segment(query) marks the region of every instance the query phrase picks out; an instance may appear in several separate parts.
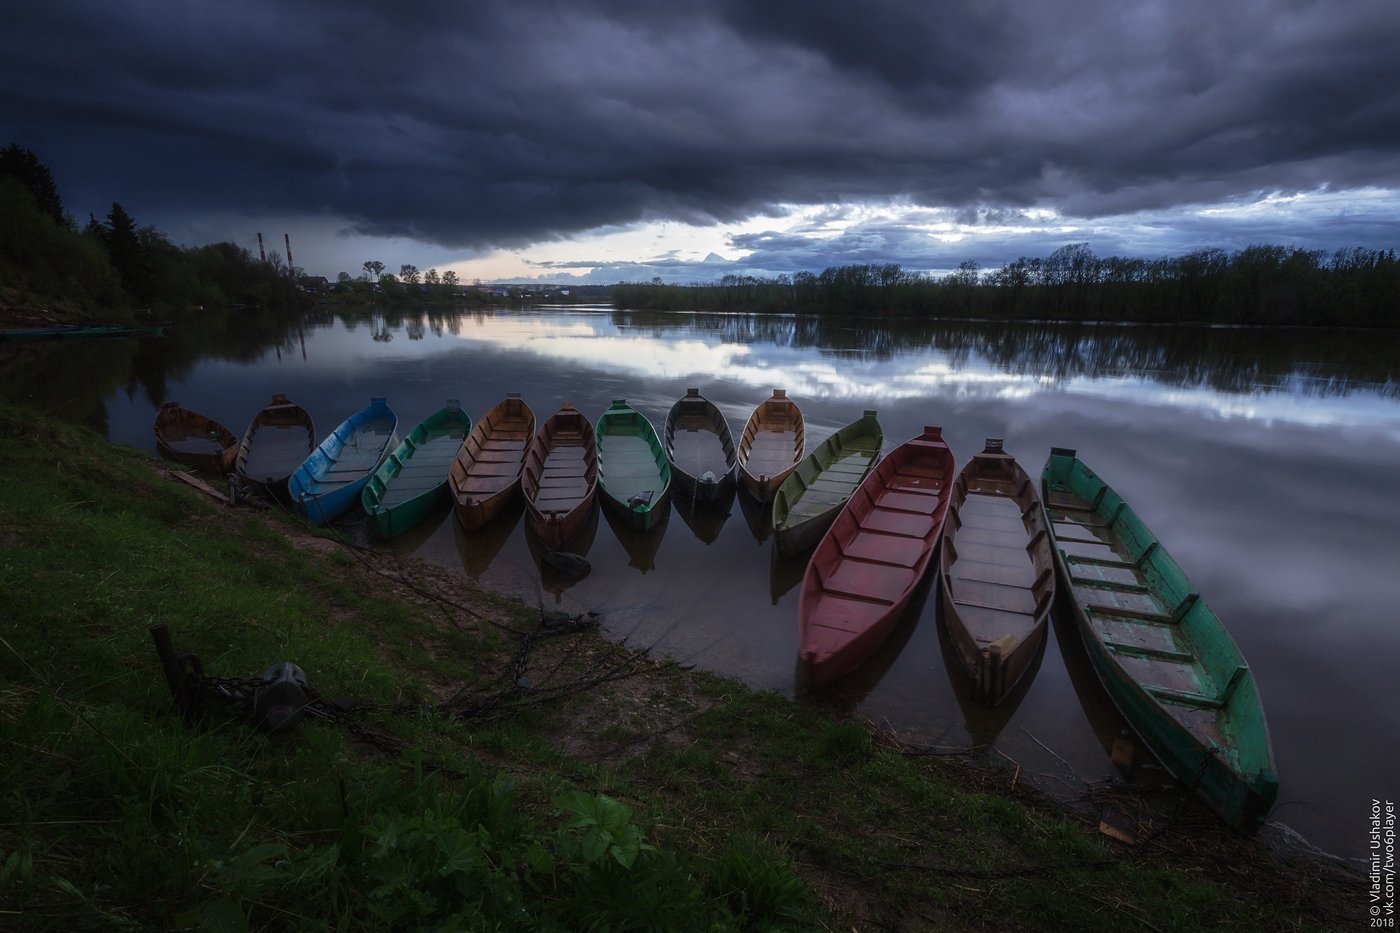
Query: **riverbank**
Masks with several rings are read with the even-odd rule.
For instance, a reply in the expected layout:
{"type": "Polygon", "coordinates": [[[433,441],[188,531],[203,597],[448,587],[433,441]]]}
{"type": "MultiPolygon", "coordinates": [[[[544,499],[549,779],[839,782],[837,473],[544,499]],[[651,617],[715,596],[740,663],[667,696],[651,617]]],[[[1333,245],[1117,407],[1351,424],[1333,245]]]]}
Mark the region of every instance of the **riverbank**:
{"type": "Polygon", "coordinates": [[[858,722],[838,722],[806,705],[630,652],[592,632],[587,616],[566,623],[420,564],[355,550],[273,512],[224,508],[164,476],[155,461],[83,430],[22,412],[0,415],[0,728],[8,753],[0,765],[10,815],[0,825],[0,917],[22,928],[135,927],[395,927],[496,924],[505,929],[653,928],[670,929],[1328,929],[1360,925],[1363,882],[1323,864],[1281,861],[1249,839],[1228,833],[1195,808],[1157,815],[1131,847],[1099,834],[1097,818],[1065,813],[1007,773],[898,747],[858,722]],[[181,722],[157,667],[148,629],[167,624],[179,649],[198,653],[209,676],[248,678],[276,661],[294,660],[323,695],[386,708],[305,718],[290,732],[268,737],[251,728],[235,706],[211,701],[211,715],[196,729],[181,722]]]}

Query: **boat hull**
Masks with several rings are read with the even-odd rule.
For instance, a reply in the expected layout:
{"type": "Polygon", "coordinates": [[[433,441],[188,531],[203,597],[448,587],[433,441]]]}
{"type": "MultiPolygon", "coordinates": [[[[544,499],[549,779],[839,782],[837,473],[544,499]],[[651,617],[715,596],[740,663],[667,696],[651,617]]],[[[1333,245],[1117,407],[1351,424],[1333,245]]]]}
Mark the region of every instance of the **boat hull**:
{"type": "Polygon", "coordinates": [[[333,520],[358,505],[363,488],[397,441],[397,417],[382,398],[373,398],[368,406],[353,414],[340,424],[294,472],[288,483],[289,497],[296,511],[313,524],[323,524],[333,520]]]}
{"type": "Polygon", "coordinates": [[[448,486],[457,519],[466,530],[481,528],[519,494],[521,472],[526,450],[535,434],[536,415],[517,393],[512,393],[477,420],[449,470],[448,486]]]}
{"type": "Polygon", "coordinates": [[[361,493],[361,504],[375,533],[386,539],[395,537],[417,524],[445,500],[448,474],[472,426],[470,419],[454,400],[417,425],[389,455],[371,477],[361,493]]]}
{"type": "Polygon", "coordinates": [[[1277,776],[1265,717],[1253,675],[1222,623],[1193,589],[1185,574],[1121,497],[1068,450],[1054,449],[1042,473],[1041,495],[1051,533],[1060,583],[1074,605],[1076,622],[1089,659],[1111,699],[1163,766],[1194,792],[1229,825],[1250,830],[1263,822],[1278,793],[1277,776]]]}
{"type": "Polygon", "coordinates": [[[786,397],[786,390],[776,389],[771,397],[758,405],[749,418],[739,442],[737,456],[741,483],[757,501],[765,503],[771,500],[784,481],[802,459],[805,447],[805,428],[802,414],[797,405],[786,397]]]}
{"type": "Polygon", "coordinates": [[[734,485],[737,468],[737,450],[726,418],[712,402],[700,395],[698,389],[688,389],[686,396],[676,402],[669,411],[663,430],[666,455],[671,467],[672,481],[677,491],[697,503],[709,503],[721,500],[734,485]]]}
{"type": "Polygon", "coordinates": [[[862,417],[839,429],[826,439],[791,472],[780,486],[774,498],[773,511],[773,531],[778,552],[786,556],[795,555],[815,547],[856,488],[878,461],[883,443],[883,434],[874,411],[866,411],[862,417]]]}
{"type": "Polygon", "coordinates": [[[943,620],[961,666],[972,682],[972,699],[985,705],[997,706],[1011,694],[1043,648],[1056,589],[1055,561],[1037,485],[1011,456],[1002,451],[1000,440],[994,439],[964,466],[954,486],[940,554],[940,594],[943,620]]]}
{"type": "Polygon", "coordinates": [[[799,661],[804,677],[811,687],[824,687],[855,669],[888,637],[925,578],[942,531],[955,469],[954,460],[937,427],[926,427],[921,435],[896,447],[868,474],[840,512],[808,562],[799,599],[799,661]]]}
{"type": "Polygon", "coordinates": [[[263,490],[280,501],[288,501],[287,483],[292,473],[315,450],[316,438],[313,419],[307,411],[281,394],[275,394],[270,403],[254,416],[238,446],[235,461],[235,472],[244,483],[263,490]]]}
{"type": "Polygon", "coordinates": [[[233,471],[239,440],[229,429],[213,419],[185,408],[174,402],[167,402],[158,410],[153,426],[157,449],[161,456],[186,465],[205,473],[225,475],[233,471]]]}
{"type": "Polygon", "coordinates": [[[595,430],[587,418],[567,401],[562,409],[548,418],[527,450],[521,480],[528,523],[542,543],[551,551],[566,550],[592,516],[596,502],[598,469],[595,430]]]}
{"type": "Polygon", "coordinates": [[[598,463],[598,488],[603,505],[633,529],[643,532],[653,528],[665,514],[670,501],[672,473],[664,448],[654,428],[647,419],[623,400],[616,400],[599,418],[595,428],[598,463]]]}

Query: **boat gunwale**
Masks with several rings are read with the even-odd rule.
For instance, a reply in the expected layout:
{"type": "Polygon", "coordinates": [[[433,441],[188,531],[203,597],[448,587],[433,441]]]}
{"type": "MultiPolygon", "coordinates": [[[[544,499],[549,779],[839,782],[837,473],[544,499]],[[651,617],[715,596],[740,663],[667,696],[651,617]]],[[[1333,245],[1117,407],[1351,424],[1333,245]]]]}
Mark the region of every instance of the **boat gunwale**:
{"type": "Polygon", "coordinates": [[[1267,720],[1254,674],[1223,622],[1195,590],[1188,577],[1130,505],[1070,449],[1053,448],[1041,476],[1041,496],[1054,547],[1057,572],[1074,610],[1075,622],[1091,664],[1109,696],[1158,761],[1232,827],[1253,828],[1263,822],[1278,793],[1278,777],[1267,720]],[[1221,683],[1223,670],[1205,670],[1218,694],[1199,704],[1187,696],[1152,690],[1122,664],[1122,654],[1107,643],[1080,597],[1068,564],[1072,558],[1060,546],[1050,495],[1052,468],[1057,460],[1070,462],[1065,474],[1072,476],[1076,468],[1101,486],[1092,503],[1080,496],[1095,516],[1110,495],[1117,503],[1103,528],[1117,540],[1122,540],[1112,527],[1119,522],[1141,530],[1143,540],[1137,566],[1152,566],[1157,581],[1172,573],[1191,589],[1186,610],[1171,623],[1182,631],[1189,613],[1194,625],[1186,631],[1192,658],[1205,668],[1207,656],[1197,641],[1206,636],[1223,648],[1233,672],[1221,683]],[[1213,739],[1208,740],[1186,726],[1168,707],[1187,707],[1213,718],[1225,740],[1242,734],[1240,718],[1255,720],[1243,727],[1257,729],[1257,740],[1247,748],[1228,742],[1236,754],[1228,758],[1213,739]],[[1244,763],[1244,752],[1251,752],[1252,761],[1244,763]]]}

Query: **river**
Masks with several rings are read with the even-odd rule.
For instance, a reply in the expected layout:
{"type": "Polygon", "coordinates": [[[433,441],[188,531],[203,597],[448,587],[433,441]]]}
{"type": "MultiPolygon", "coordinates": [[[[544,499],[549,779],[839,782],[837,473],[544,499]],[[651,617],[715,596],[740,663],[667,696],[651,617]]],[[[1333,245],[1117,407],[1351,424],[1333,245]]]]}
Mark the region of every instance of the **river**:
{"type": "MultiPolygon", "coordinates": [[[[406,429],[454,398],[475,418],[509,392],[520,392],[542,420],[567,399],[592,419],[622,397],[660,427],[672,403],[693,386],[719,405],[737,435],[754,406],[780,387],[802,407],[808,450],[866,409],[876,409],[889,447],[939,424],[960,465],[994,436],[1036,477],[1051,447],[1070,447],[1136,509],[1222,619],[1253,669],[1271,729],[1281,788],[1266,834],[1363,864],[1371,798],[1395,800],[1400,789],[1400,708],[1396,686],[1400,655],[1400,390],[1394,334],[1215,328],[929,322],[620,312],[598,306],[387,317],[323,314],[290,328],[244,322],[167,330],[165,337],[39,343],[1,347],[0,392],[91,424],[114,441],[154,452],[151,422],[161,402],[175,400],[241,431],[276,391],[309,409],[322,436],[373,395],[385,395],[406,429]]],[[[797,597],[805,560],[778,558],[762,511],[742,495],[709,512],[673,507],[662,526],[642,536],[601,515],[573,550],[585,553],[592,571],[576,582],[543,571],[518,507],[477,532],[465,533],[444,510],[386,547],[466,574],[487,588],[565,611],[597,610],[613,637],[762,689],[796,693],[797,597]]],[[[1026,686],[995,711],[968,702],[931,595],[910,613],[889,644],[855,674],[811,701],[872,720],[911,743],[949,748],[992,746],[1048,792],[1079,800],[1094,782],[1123,781],[1149,790],[1170,780],[1151,764],[1125,776],[1108,755],[1127,727],[1093,676],[1072,619],[1059,617],[1026,686]]]]}

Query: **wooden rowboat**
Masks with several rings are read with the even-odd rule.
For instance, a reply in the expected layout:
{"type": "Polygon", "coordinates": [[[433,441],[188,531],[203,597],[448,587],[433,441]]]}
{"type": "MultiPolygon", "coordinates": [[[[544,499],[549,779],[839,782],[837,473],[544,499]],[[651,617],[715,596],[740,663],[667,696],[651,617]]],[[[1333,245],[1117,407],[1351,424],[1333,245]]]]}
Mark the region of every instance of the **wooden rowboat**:
{"type": "Polygon", "coordinates": [[[799,658],[803,671],[812,687],[824,686],[854,669],[887,639],[926,574],[944,525],[956,463],[938,427],[926,427],[921,435],[896,447],[868,474],[835,519],[808,562],[799,598],[799,658]]]}
{"type": "Polygon", "coordinates": [[[798,406],[786,397],[786,390],[775,389],[772,396],[757,406],[746,423],[738,448],[738,461],[743,484],[760,503],[769,501],[803,456],[805,445],[804,421],[798,406]]]}
{"type": "Polygon", "coordinates": [[[664,445],[671,467],[672,477],[678,489],[698,503],[718,500],[732,486],[737,468],[737,452],[726,418],[714,404],[700,394],[698,389],[692,388],[670,408],[664,427],[664,445]]]}
{"type": "Polygon", "coordinates": [[[518,490],[525,451],[535,434],[535,414],[516,392],[511,394],[491,408],[476,422],[451,467],[448,482],[456,516],[465,529],[472,530],[481,527],[501,510],[518,490]]]}
{"type": "Polygon", "coordinates": [[[622,400],[615,400],[596,423],[596,441],[598,464],[598,483],[604,505],[610,508],[633,528],[642,531],[652,528],[665,513],[671,492],[671,468],[661,442],[649,420],[622,400]]]}
{"type": "Polygon", "coordinates": [[[458,400],[448,400],[447,404],[415,427],[379,466],[362,491],[361,502],[374,532],[385,538],[391,538],[405,531],[420,521],[443,500],[449,471],[471,428],[471,420],[461,409],[458,400]]]}
{"type": "Polygon", "coordinates": [[[1010,694],[1035,659],[1044,643],[1055,592],[1055,563],[1048,530],[1036,485],[1012,456],[1004,452],[1001,439],[988,439],[984,450],[964,465],[954,485],[941,548],[941,595],[944,620],[958,659],[971,680],[974,700],[996,706],[1010,694]]]}
{"type": "Polygon", "coordinates": [[[1054,448],[1042,473],[1042,493],[1061,581],[1074,602],[1076,619],[1088,656],[1110,697],[1159,761],[1233,827],[1254,828],[1264,820],[1278,792],[1277,776],[1266,721],[1252,672],[1223,625],[1192,586],[1186,575],[1122,498],[1078,459],[1074,451],[1054,448]]]}
{"type": "Polygon", "coordinates": [[[842,427],[826,439],[791,472],[780,486],[774,499],[772,520],[777,548],[783,555],[793,555],[814,547],[853,492],[879,459],[884,436],[874,411],[866,410],[861,418],[842,427]]]}
{"type": "Polygon", "coordinates": [[[548,418],[527,449],[521,482],[528,522],[546,547],[553,551],[565,550],[592,516],[596,499],[598,467],[595,431],[588,419],[569,402],[565,402],[560,410],[548,418]]]}
{"type": "Polygon", "coordinates": [[[233,471],[239,440],[228,428],[209,417],[184,408],[175,402],[166,402],[157,413],[153,425],[158,452],[164,457],[187,465],[202,472],[223,475],[233,471]]]}
{"type": "Polygon", "coordinates": [[[325,524],[360,503],[361,491],[397,441],[397,416],[382,397],[373,397],[368,406],[352,414],[329,435],[294,472],[288,482],[288,495],[295,509],[314,524],[325,524]]]}
{"type": "Polygon", "coordinates": [[[262,489],[279,500],[287,500],[287,482],[293,472],[310,455],[316,444],[314,423],[311,415],[302,407],[290,401],[286,395],[274,394],[270,403],[254,416],[238,446],[235,461],[236,473],[243,482],[262,489]]]}

